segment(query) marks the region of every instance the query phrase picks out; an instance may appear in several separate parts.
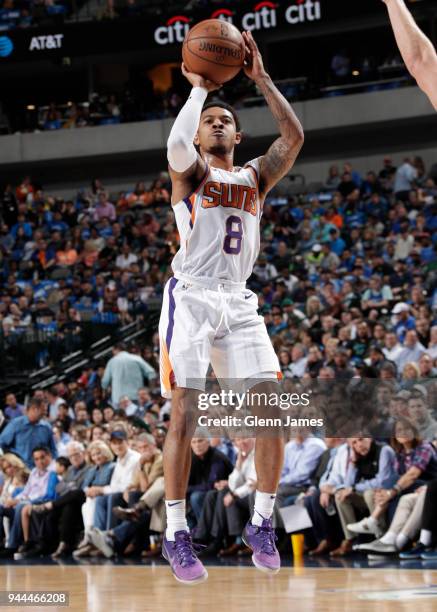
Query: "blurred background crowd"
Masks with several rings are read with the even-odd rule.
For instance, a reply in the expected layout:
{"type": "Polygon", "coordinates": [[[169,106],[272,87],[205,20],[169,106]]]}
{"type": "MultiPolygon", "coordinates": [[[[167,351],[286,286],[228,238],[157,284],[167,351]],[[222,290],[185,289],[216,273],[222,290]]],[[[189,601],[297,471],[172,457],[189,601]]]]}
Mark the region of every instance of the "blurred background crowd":
{"type": "MultiPolygon", "coordinates": [[[[29,380],[13,387],[4,381],[0,421],[1,472],[0,523],[1,555],[18,559],[42,554],[65,555],[158,555],[164,522],[162,453],[171,405],[160,396],[156,319],[172,258],[178,247],[178,235],[170,202],[171,185],[165,171],[150,184],[140,182],[130,191],[112,193],[97,179],[69,199],[51,196],[35,178],[25,176],[19,185],[3,185],[0,197],[0,337],[3,378],[26,371],[29,380]],[[110,343],[103,353],[90,352],[90,342],[102,339],[110,343]],[[140,334],[126,344],[119,341],[125,328],[140,334]],[[73,368],[63,367],[75,353],[81,356],[73,368]],[[37,371],[45,372],[41,385],[32,378],[37,371]]],[[[287,445],[275,519],[279,535],[288,527],[280,508],[304,503],[314,524],[306,537],[311,554],[349,555],[357,541],[395,555],[433,555],[433,534],[427,517],[435,511],[437,466],[435,457],[437,358],[437,166],[426,168],[419,157],[402,160],[396,167],[389,157],[363,176],[348,163],[333,165],[315,193],[302,194],[285,180],[268,196],[261,221],[261,253],[247,285],[259,295],[259,309],[278,355],[285,381],[291,384],[312,379],[351,382],[359,377],[377,380],[385,430],[370,437],[327,437],[327,431],[300,429],[287,445]]],[[[231,439],[225,435],[217,438],[195,438],[188,496],[192,528],[208,554],[244,555],[248,552],[238,536],[250,510],[256,479],[252,438],[231,439]]]]}

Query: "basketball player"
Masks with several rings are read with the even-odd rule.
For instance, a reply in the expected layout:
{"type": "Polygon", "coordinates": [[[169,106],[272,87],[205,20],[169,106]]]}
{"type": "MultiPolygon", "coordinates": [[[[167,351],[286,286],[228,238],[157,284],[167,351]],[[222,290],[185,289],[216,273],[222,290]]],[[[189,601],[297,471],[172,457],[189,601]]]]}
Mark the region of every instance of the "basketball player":
{"type": "MultiPolygon", "coordinates": [[[[174,275],[165,286],[159,330],[160,338],[160,370],[162,395],[172,398],[171,419],[164,450],[164,461],[167,527],[163,543],[163,555],[169,562],[176,580],[187,583],[199,582],[207,578],[207,572],[195,554],[185,515],[185,499],[191,459],[190,439],[195,431],[186,416],[193,407],[193,389],[203,390],[208,367],[211,363],[217,378],[247,380],[247,388],[261,392],[274,391],[281,370],[262,318],[257,313],[257,296],[244,287],[258,255],[260,245],[259,226],[265,195],[292,167],[303,143],[303,131],[300,123],[287,101],[277,89],[264,68],[261,55],[251,34],[244,32],[246,50],[245,72],[259,87],[278,125],[280,136],[270,147],[265,155],[249,162],[242,168],[234,167],[234,150],[241,140],[240,126],[235,111],[225,103],[215,102],[204,105],[208,92],[218,88],[216,84],[182,68],[183,73],[193,87],[187,101],[175,121],[168,140],[168,157],[172,186],[172,203],[180,236],[180,248],[172,263],[174,275]],[[264,382],[250,384],[251,379],[264,382]]],[[[283,462],[283,439],[271,436],[257,440],[256,452],[257,485],[254,514],[242,536],[253,551],[253,562],[259,569],[276,573],[281,565],[271,520],[278,482],[283,462]]]]}
{"type": "Polygon", "coordinates": [[[437,111],[437,54],[431,42],[419,28],[415,22],[413,17],[405,4],[404,0],[383,0],[387,6],[391,22],[398,46],[408,70],[416,80],[418,85],[428,97],[437,111]]]}

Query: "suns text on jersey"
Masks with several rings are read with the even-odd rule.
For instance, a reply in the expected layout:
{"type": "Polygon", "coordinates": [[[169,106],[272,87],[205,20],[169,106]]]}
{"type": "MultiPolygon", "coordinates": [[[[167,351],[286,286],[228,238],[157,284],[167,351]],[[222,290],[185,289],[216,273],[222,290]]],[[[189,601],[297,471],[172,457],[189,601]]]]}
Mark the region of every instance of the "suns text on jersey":
{"type": "Polygon", "coordinates": [[[218,182],[214,181],[208,181],[204,186],[203,193],[202,207],[207,209],[220,206],[242,210],[256,216],[258,204],[258,194],[257,189],[249,186],[239,184],[218,182]]]}

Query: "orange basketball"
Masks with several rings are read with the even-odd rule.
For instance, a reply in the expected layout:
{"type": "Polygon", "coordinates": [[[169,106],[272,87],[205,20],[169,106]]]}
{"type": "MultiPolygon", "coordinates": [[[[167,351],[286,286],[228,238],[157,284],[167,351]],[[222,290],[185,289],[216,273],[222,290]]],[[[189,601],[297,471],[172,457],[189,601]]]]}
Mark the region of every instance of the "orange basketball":
{"type": "Polygon", "coordinates": [[[232,79],[242,68],[245,55],[245,45],[242,35],[235,26],[219,19],[209,19],[199,23],[189,30],[185,38],[182,51],[183,61],[188,70],[217,83],[222,84],[232,79]]]}

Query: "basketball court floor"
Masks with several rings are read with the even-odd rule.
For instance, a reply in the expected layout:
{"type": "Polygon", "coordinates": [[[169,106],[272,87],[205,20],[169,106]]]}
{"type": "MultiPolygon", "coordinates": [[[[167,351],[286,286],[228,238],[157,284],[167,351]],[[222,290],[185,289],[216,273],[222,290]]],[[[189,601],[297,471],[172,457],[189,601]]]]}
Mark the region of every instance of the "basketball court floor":
{"type": "Polygon", "coordinates": [[[195,612],[202,610],[213,612],[250,612],[268,610],[330,612],[409,611],[419,604],[421,612],[437,611],[437,562],[426,567],[419,563],[411,563],[401,568],[399,562],[381,559],[372,567],[367,560],[330,561],[326,559],[298,565],[288,563],[275,577],[263,574],[244,561],[232,565],[208,565],[209,580],[193,587],[182,585],[174,580],[167,566],[158,562],[146,565],[135,561],[116,563],[108,560],[97,560],[78,563],[73,562],[19,563],[0,565],[0,590],[17,591],[67,591],[69,595],[69,607],[54,606],[46,607],[16,605],[15,609],[30,610],[67,610],[77,612],[139,612],[163,610],[173,612],[195,612]]]}

